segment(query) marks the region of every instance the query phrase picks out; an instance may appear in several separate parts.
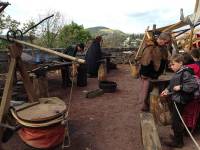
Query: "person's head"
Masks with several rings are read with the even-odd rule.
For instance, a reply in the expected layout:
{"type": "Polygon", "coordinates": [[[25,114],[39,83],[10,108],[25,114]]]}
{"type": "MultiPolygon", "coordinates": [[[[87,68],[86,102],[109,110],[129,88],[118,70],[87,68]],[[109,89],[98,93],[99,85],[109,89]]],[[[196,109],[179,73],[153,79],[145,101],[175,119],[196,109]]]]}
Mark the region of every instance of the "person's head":
{"type": "Polygon", "coordinates": [[[103,39],[102,40],[102,36],[97,36],[95,39],[95,41],[101,43],[103,39]]]}
{"type": "Polygon", "coordinates": [[[85,45],[82,43],[78,44],[77,45],[77,50],[80,51],[84,51],[85,45]]]}
{"type": "Polygon", "coordinates": [[[195,61],[199,61],[200,59],[200,49],[193,49],[191,52],[191,56],[194,60],[195,61]]]}
{"type": "Polygon", "coordinates": [[[192,57],[189,53],[186,52],[182,54],[183,56],[184,61],[183,59],[183,65],[193,64],[194,63],[194,59],[192,57]]]}
{"type": "Polygon", "coordinates": [[[162,32],[159,36],[157,40],[158,45],[162,46],[167,45],[171,42],[171,35],[170,34],[166,32],[162,32]]]}
{"type": "Polygon", "coordinates": [[[179,70],[180,70],[180,69],[183,65],[184,59],[183,55],[179,54],[175,54],[174,57],[173,55],[170,61],[170,66],[173,71],[176,72],[179,70]]]}

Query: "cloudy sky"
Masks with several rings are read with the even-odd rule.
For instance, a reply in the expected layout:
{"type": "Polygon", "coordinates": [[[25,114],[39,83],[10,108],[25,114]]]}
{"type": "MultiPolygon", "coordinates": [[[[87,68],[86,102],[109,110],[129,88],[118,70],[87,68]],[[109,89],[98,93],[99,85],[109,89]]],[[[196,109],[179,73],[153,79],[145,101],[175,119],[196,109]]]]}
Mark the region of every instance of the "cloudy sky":
{"type": "Polygon", "coordinates": [[[151,25],[155,24],[159,27],[178,22],[180,17],[180,8],[183,8],[185,16],[193,13],[196,0],[133,0],[72,0],[9,0],[3,2],[8,2],[11,4],[5,10],[6,13],[12,17],[12,18],[22,22],[25,22],[31,19],[38,20],[40,14],[45,16],[43,18],[48,17],[44,15],[50,10],[59,11],[64,17],[66,22],[70,23],[72,20],[78,24],[84,26],[85,28],[97,26],[103,26],[114,29],[118,29],[126,33],[143,33],[147,26],[153,27],[151,25]]]}

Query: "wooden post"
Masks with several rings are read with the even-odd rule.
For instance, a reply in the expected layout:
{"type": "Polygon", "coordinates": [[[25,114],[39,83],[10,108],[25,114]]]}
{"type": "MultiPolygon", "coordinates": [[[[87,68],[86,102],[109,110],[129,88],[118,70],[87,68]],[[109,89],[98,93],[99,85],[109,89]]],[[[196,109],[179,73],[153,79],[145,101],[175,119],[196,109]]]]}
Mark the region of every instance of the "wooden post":
{"type": "Polygon", "coordinates": [[[11,97],[12,88],[13,84],[13,79],[15,71],[16,64],[16,60],[15,58],[11,58],[8,74],[5,85],[2,98],[0,108],[0,123],[2,123],[4,115],[7,113],[9,108],[11,97]]]}
{"type": "Polygon", "coordinates": [[[18,60],[18,66],[20,73],[22,77],[23,83],[29,99],[31,102],[37,101],[38,99],[34,92],[33,84],[32,84],[29,76],[25,69],[25,68],[21,59],[20,57],[18,60]]]}
{"type": "Polygon", "coordinates": [[[141,55],[143,47],[144,47],[145,40],[150,38],[148,32],[149,26],[148,26],[145,32],[142,40],[139,47],[135,57],[135,61],[136,60],[140,57],[138,56],[141,55]]]}
{"type": "Polygon", "coordinates": [[[47,97],[49,96],[48,87],[48,81],[45,75],[45,77],[42,76],[38,77],[34,76],[33,79],[33,83],[34,91],[39,98],[47,97]]]}
{"type": "Polygon", "coordinates": [[[192,48],[193,42],[194,28],[195,27],[191,27],[190,37],[189,42],[190,40],[189,46],[189,50],[193,49],[192,48]]]}
{"type": "Polygon", "coordinates": [[[162,150],[161,144],[160,141],[157,130],[154,120],[154,119],[151,113],[147,113],[143,112],[145,113],[140,113],[141,128],[142,140],[144,150],[162,150]]]}
{"type": "Polygon", "coordinates": [[[159,90],[158,86],[154,85],[153,84],[153,89],[151,93],[150,94],[150,112],[152,113],[155,120],[157,123],[158,119],[157,115],[158,113],[157,114],[158,109],[158,105],[159,95],[159,90]]]}

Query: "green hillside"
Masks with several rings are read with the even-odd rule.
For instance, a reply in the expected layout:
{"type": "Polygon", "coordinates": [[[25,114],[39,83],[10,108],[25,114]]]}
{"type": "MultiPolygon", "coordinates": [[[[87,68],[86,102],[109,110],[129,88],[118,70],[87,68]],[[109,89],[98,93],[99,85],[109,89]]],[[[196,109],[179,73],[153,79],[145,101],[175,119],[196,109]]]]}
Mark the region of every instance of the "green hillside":
{"type": "Polygon", "coordinates": [[[97,27],[88,28],[85,30],[88,30],[94,39],[97,36],[101,35],[103,38],[103,47],[111,48],[126,47],[133,47],[136,39],[134,35],[135,34],[127,34],[119,30],[115,30],[105,27],[101,26],[97,26],[97,27]]]}

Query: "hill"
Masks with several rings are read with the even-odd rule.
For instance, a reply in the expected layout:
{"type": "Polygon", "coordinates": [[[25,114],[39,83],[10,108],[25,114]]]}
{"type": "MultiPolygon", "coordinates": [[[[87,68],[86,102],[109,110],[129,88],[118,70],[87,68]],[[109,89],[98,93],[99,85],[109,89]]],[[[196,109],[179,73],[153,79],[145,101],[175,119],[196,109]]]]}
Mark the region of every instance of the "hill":
{"type": "Polygon", "coordinates": [[[114,30],[106,27],[100,26],[96,27],[89,28],[85,29],[88,30],[92,36],[92,37],[96,37],[96,36],[100,35],[102,36],[104,41],[103,43],[103,47],[124,47],[124,43],[130,35],[122,32],[123,31],[118,30],[114,30]]]}

